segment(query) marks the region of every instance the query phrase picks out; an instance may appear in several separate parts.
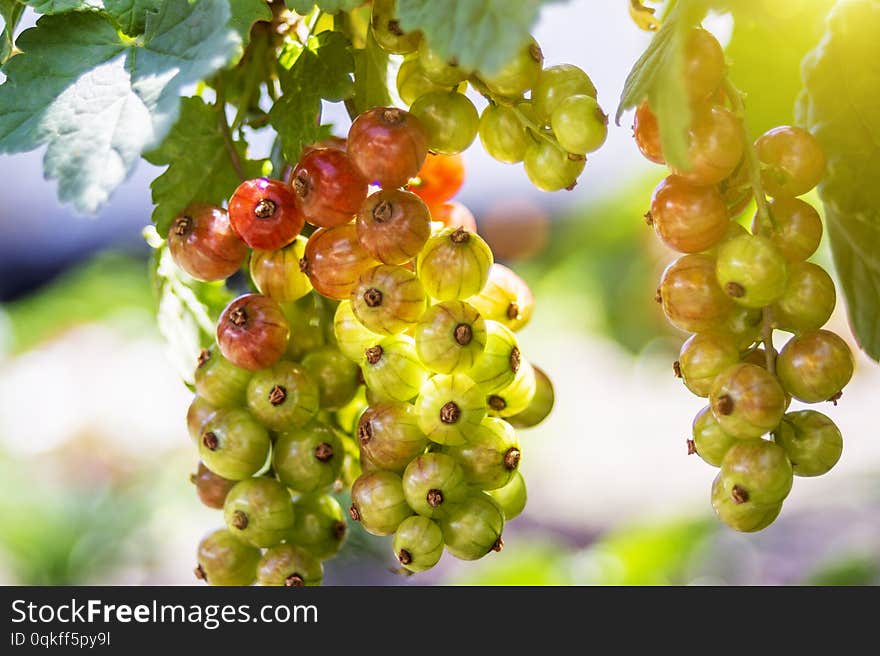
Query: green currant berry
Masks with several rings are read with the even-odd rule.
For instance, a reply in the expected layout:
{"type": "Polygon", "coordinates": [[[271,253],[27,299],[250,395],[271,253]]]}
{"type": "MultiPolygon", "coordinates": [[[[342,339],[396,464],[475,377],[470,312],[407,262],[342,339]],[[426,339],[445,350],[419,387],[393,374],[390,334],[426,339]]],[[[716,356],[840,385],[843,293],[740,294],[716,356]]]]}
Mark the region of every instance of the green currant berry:
{"type": "Polygon", "coordinates": [[[709,256],[700,254],[691,254],[680,257],[668,266],[662,276],[659,289],[659,295],[664,313],[669,321],[676,327],[689,332],[704,332],[714,330],[723,325],[733,311],[735,305],[719,286],[715,274],[715,259],[709,256]]]}
{"type": "Polygon", "coordinates": [[[582,155],[593,152],[602,146],[607,138],[608,128],[608,118],[593,96],[578,94],[566,98],[557,106],[552,115],[551,124],[554,133],[561,146],[568,152],[582,155]]]}
{"type": "Polygon", "coordinates": [[[207,423],[219,410],[200,396],[195,396],[190,405],[187,412],[187,426],[189,434],[193,441],[198,443],[205,431],[204,428],[207,423]]]}
{"type": "Polygon", "coordinates": [[[803,128],[788,126],[779,126],[768,131],[756,140],[755,149],[762,164],[761,176],[764,187],[768,194],[774,197],[790,197],[799,196],[807,192],[818,184],[824,174],[826,163],[824,152],[815,137],[803,128]]]}
{"type": "Polygon", "coordinates": [[[797,262],[790,265],[788,282],[784,293],[771,308],[774,326],[782,330],[796,333],[818,329],[828,321],[836,305],[836,294],[834,282],[825,270],[815,264],[808,262],[797,262]]]}
{"type": "Polygon", "coordinates": [[[760,506],[774,505],[783,501],[791,490],[793,477],[792,466],[783,448],[772,442],[758,439],[737,442],[729,448],[722,461],[720,472],[721,479],[720,483],[725,493],[736,503],[750,502],[760,506]]]}
{"type": "Polygon", "coordinates": [[[528,178],[535,187],[543,191],[558,191],[564,189],[571,189],[576,185],[577,179],[585,167],[585,158],[581,155],[566,152],[563,148],[542,139],[532,143],[526,151],[523,159],[524,169],[528,178]]]}
{"type": "MultiPolygon", "coordinates": [[[[648,217],[656,233],[667,246],[681,252],[694,253],[705,251],[714,246],[724,238],[729,228],[732,224],[728,217],[727,209],[723,198],[717,187],[701,187],[693,185],[681,178],[673,175],[666,178],[655,188],[648,217]]],[[[745,233],[745,229],[740,228],[741,233],[745,233]]]]}
{"type": "Polygon", "coordinates": [[[196,576],[211,585],[220,586],[249,586],[256,580],[257,566],[260,559],[260,550],[241,541],[226,529],[217,529],[205,536],[198,545],[198,565],[196,569],[196,576]]]}
{"type": "Polygon", "coordinates": [[[482,144],[486,152],[496,160],[506,163],[518,163],[524,158],[526,150],[532,142],[515,110],[509,107],[501,105],[490,105],[484,109],[481,115],[478,132],[482,144]]]}
{"type": "Polygon", "coordinates": [[[842,455],[843,443],[841,432],[831,419],[821,413],[810,410],[787,413],[775,434],[775,440],[785,451],[792,465],[794,475],[808,477],[823,475],[832,469],[842,455]]]}
{"type": "Polygon", "coordinates": [[[774,198],[769,201],[768,207],[774,223],[767,225],[761,221],[759,214],[755,214],[752,224],[752,231],[756,233],[766,231],[769,237],[788,260],[793,262],[805,260],[816,251],[820,243],[823,231],[822,223],[818,212],[809,204],[799,198],[774,198]]]}
{"type": "Polygon", "coordinates": [[[729,367],[716,377],[709,395],[712,411],[722,430],[734,437],[742,439],[757,438],[775,428],[781,420],[787,404],[784,392],[778,380],[764,368],[750,363],[741,363],[729,367]]]}
{"type": "Polygon", "coordinates": [[[299,234],[294,241],[281,249],[269,251],[255,250],[251,256],[250,270],[253,281],[259,292],[281,303],[295,301],[305,296],[312,291],[312,285],[308,277],[300,268],[300,261],[304,256],[307,238],[299,234]]]}
{"type": "Polygon", "coordinates": [[[424,452],[427,446],[427,439],[419,425],[418,414],[414,406],[407,403],[393,402],[369,407],[360,417],[357,427],[357,437],[362,455],[366,455],[369,460],[382,470],[402,472],[411,460],[424,452]]]}
{"type": "Polygon", "coordinates": [[[301,365],[287,361],[281,361],[267,369],[256,372],[247,387],[247,399],[248,407],[253,415],[271,430],[279,431],[294,427],[304,426],[315,416],[319,408],[319,391],[316,383],[301,365]]]}
{"type": "Polygon", "coordinates": [[[721,333],[699,333],[691,336],[683,345],[680,352],[677,369],[687,388],[697,396],[708,397],[712,385],[716,377],[724,370],[740,361],[740,354],[736,340],[732,336],[721,333]]]}
{"type": "Polygon", "coordinates": [[[358,363],[364,356],[364,351],[378,342],[383,338],[368,329],[359,321],[355,315],[350,301],[345,300],[340,302],[336,310],[334,320],[334,334],[339,348],[345,356],[358,363]]]}
{"type": "Polygon", "coordinates": [[[243,409],[228,409],[219,411],[206,423],[199,439],[199,450],[200,458],[210,470],[223,477],[234,480],[240,480],[256,474],[266,463],[270,449],[270,439],[266,428],[243,409]]]}
{"type": "Polygon", "coordinates": [[[396,81],[396,86],[401,99],[408,105],[412,105],[421,96],[434,91],[449,89],[448,87],[436,83],[426,76],[420,65],[420,60],[416,55],[405,59],[398,70],[396,81]]]}
{"type": "Polygon", "coordinates": [[[487,492],[497,503],[502,510],[505,520],[509,521],[520,515],[525,508],[527,501],[527,491],[524,478],[521,472],[515,471],[509,482],[505,486],[487,492]]]}
{"type": "Polygon", "coordinates": [[[457,504],[463,501],[468,497],[470,489],[464,478],[464,472],[461,467],[451,456],[442,453],[434,452],[418,456],[406,467],[402,478],[404,495],[410,508],[420,515],[431,518],[444,516],[457,504]]]}
{"type": "Polygon", "coordinates": [[[471,485],[483,490],[491,490],[500,488],[506,485],[518,470],[521,454],[518,440],[514,428],[502,419],[485,418],[478,429],[470,434],[467,442],[461,445],[444,447],[444,452],[453,457],[461,466],[464,472],[466,481],[471,485]]]}
{"type": "Polygon", "coordinates": [[[467,149],[476,137],[479,124],[479,115],[473,103],[463,94],[456,91],[434,91],[421,96],[412,104],[410,111],[422,124],[428,137],[429,151],[450,155],[459,153],[467,149]]]}
{"type": "Polygon", "coordinates": [[[253,372],[238,367],[233,364],[220,353],[217,348],[201,350],[194,376],[196,393],[212,405],[218,408],[242,405],[245,403],[245,394],[253,372]]]}
{"type": "Polygon", "coordinates": [[[597,94],[596,89],[589,77],[584,71],[576,66],[568,64],[563,64],[546,68],[542,72],[537,82],[532,89],[531,98],[535,113],[540,122],[545,125],[549,124],[554,110],[569,96],[584,94],[595,98],[597,94]]]}
{"type": "Polygon", "coordinates": [[[685,60],[684,79],[690,98],[696,101],[706,99],[719,89],[725,73],[725,63],[722,49],[716,38],[709,32],[701,28],[697,27],[692,29],[685,44],[685,60]]]}
{"type": "Polygon", "coordinates": [[[507,418],[508,422],[516,428],[530,428],[536,426],[544,421],[552,410],[555,402],[555,393],[552,381],[546,373],[536,365],[532,365],[535,374],[536,386],[535,393],[527,408],[521,412],[507,418]]]}
{"type": "Polygon", "coordinates": [[[393,54],[405,54],[415,51],[418,47],[421,40],[421,33],[417,31],[405,32],[396,17],[396,0],[374,0],[370,23],[372,35],[378,45],[383,49],[393,54]]]}
{"type": "Polygon", "coordinates": [[[732,445],[737,442],[737,438],[731,436],[723,431],[711,411],[710,407],[706,406],[695,417],[692,430],[693,444],[696,453],[707,463],[715,467],[720,467],[723,457],[732,445]]]}
{"type": "Polygon", "coordinates": [[[323,566],[320,560],[301,547],[290,544],[281,544],[267,550],[260,560],[257,571],[258,584],[265,586],[281,586],[292,587],[317,586],[321,584],[323,577],[323,566]]]}
{"type": "Polygon", "coordinates": [[[427,304],[425,292],[419,280],[412,272],[401,266],[379,265],[363,272],[351,292],[352,309],[355,315],[365,327],[378,334],[387,335],[397,334],[413,326],[424,313],[427,304]]]}
{"type": "Polygon", "coordinates": [[[504,514],[496,501],[485,492],[477,492],[470,495],[460,503],[450,509],[445,517],[441,518],[440,523],[447,551],[455,557],[464,560],[478,560],[491,551],[500,551],[503,546],[502,535],[504,524],[504,514]]]}
{"type": "Polygon", "coordinates": [[[356,428],[361,414],[365,411],[369,404],[366,399],[365,386],[360,386],[357,391],[353,399],[345,406],[336,411],[335,415],[336,423],[346,435],[352,435],[356,428]]]}
{"type": "Polygon", "coordinates": [[[512,383],[504,388],[487,396],[488,413],[493,416],[508,418],[516,415],[526,410],[532,402],[537,390],[536,374],[531,364],[523,359],[512,383]]]}
{"type": "Polygon", "coordinates": [[[725,243],[719,248],[716,266],[716,272],[719,284],[726,294],[738,304],[754,308],[766,306],[778,299],[785,292],[788,274],[788,268],[786,260],[770,239],[757,235],[744,235],[725,243]]]}
{"type": "Polygon", "coordinates": [[[234,486],[236,482],[222,477],[209,470],[201,461],[198,466],[197,472],[191,475],[190,480],[195,486],[199,498],[206,507],[217,509],[222,509],[227,495],[230,489],[234,486]]]}
{"type": "Polygon", "coordinates": [[[303,548],[315,557],[322,560],[330,558],[339,552],[348,531],[343,510],[338,501],[328,494],[321,495],[309,495],[301,497],[294,502],[294,524],[288,536],[288,542],[303,548]]]}
{"type": "Polygon", "coordinates": [[[368,533],[379,536],[393,534],[404,520],[414,513],[406,501],[401,477],[393,472],[381,471],[372,471],[361,476],[354,482],[351,492],[352,505],[349,511],[353,520],[358,521],[368,533]]]}
{"type": "Polygon", "coordinates": [[[467,303],[460,301],[444,301],[431,306],[422,316],[415,328],[415,342],[418,355],[425,366],[431,371],[448,374],[466,371],[481,359],[486,345],[487,335],[485,323],[477,311],[467,303]]]}
{"type": "Polygon", "coordinates": [[[712,504],[718,518],[732,529],[742,532],[756,532],[764,529],[774,521],[781,511],[782,503],[773,504],[766,506],[757,505],[749,501],[737,502],[727,493],[721,483],[722,477],[719,472],[713,483],[711,498],[712,504]]]}
{"type": "MultiPolygon", "coordinates": [[[[485,345],[481,354],[466,373],[485,393],[492,393],[503,389],[512,383],[520,367],[521,361],[521,355],[515,335],[504,325],[495,321],[481,321],[485,326],[485,345]]],[[[419,338],[417,333],[417,348],[419,344],[419,338]]]]}
{"type": "Polygon", "coordinates": [[[423,384],[416,403],[419,425],[423,432],[431,441],[441,444],[463,444],[473,431],[477,429],[486,415],[487,410],[485,393],[465,374],[437,375],[430,378],[423,384]]]}
{"type": "Polygon", "coordinates": [[[763,315],[762,310],[758,308],[748,308],[744,306],[735,305],[727,316],[717,327],[717,331],[730,335],[736,342],[740,349],[745,350],[756,342],[761,340],[761,335],[763,315]]]}
{"type": "Polygon", "coordinates": [[[425,76],[437,84],[447,87],[455,86],[468,77],[468,72],[459,66],[456,59],[447,60],[429,48],[424,38],[419,45],[418,52],[420,66],[425,76]]]}
{"type": "Polygon", "coordinates": [[[396,335],[383,339],[365,350],[361,361],[362,373],[369,389],[385,398],[400,401],[408,401],[417,395],[422,385],[429,375],[427,370],[419,359],[412,338],[402,335],[396,335]]]}
{"type": "Polygon", "coordinates": [[[481,77],[492,94],[508,97],[519,97],[536,85],[542,74],[543,55],[537,43],[532,39],[529,43],[492,75],[481,77]]]}
{"type": "Polygon", "coordinates": [[[339,434],[331,427],[316,421],[303,428],[288,430],[278,436],[274,445],[272,462],[274,470],[280,481],[290,488],[302,493],[309,493],[326,489],[334,483],[339,475],[344,457],[344,449],[339,434]]]}
{"type": "Polygon", "coordinates": [[[295,360],[299,360],[306,354],[326,343],[325,330],[325,325],[328,321],[324,308],[318,296],[314,295],[309,295],[295,302],[282,304],[282,310],[290,327],[290,336],[287,343],[286,352],[286,357],[295,360]]]}
{"type": "Polygon", "coordinates": [[[852,376],[854,368],[852,353],[846,343],[834,333],[826,330],[819,330],[801,334],[791,339],[781,351],[777,360],[777,374],[786,391],[798,400],[808,403],[814,403],[825,400],[836,400],[852,376]]]}
{"type": "Polygon", "coordinates": [[[323,347],[310,353],[303,358],[302,365],[312,380],[316,382],[318,388],[321,410],[338,410],[350,403],[357,393],[360,384],[359,379],[359,368],[338,349],[334,347],[323,347]]]}
{"type": "Polygon", "coordinates": [[[482,238],[476,234],[460,228],[448,228],[431,237],[418,257],[416,265],[418,276],[428,294],[438,300],[464,300],[479,293],[487,282],[490,268],[493,263],[493,256],[490,248],[482,238]]]}
{"type": "Polygon", "coordinates": [[[468,303],[474,307],[485,320],[493,320],[501,323],[514,332],[518,331],[528,323],[533,313],[535,302],[534,296],[526,282],[506,266],[496,263],[491,266],[486,284],[478,294],[468,299],[468,303]]]}
{"type": "Polygon", "coordinates": [[[419,572],[428,570],[435,566],[442,556],[444,546],[443,535],[439,526],[433,520],[420,516],[412,516],[402,522],[394,535],[393,548],[395,555],[402,566],[412,572],[419,572]]]}
{"type": "Polygon", "coordinates": [[[256,547],[270,547],[282,542],[294,524],[294,513],[290,494],[286,487],[273,478],[257,477],[240,481],[229,491],[224,506],[224,519],[230,532],[240,539],[256,547]]]}

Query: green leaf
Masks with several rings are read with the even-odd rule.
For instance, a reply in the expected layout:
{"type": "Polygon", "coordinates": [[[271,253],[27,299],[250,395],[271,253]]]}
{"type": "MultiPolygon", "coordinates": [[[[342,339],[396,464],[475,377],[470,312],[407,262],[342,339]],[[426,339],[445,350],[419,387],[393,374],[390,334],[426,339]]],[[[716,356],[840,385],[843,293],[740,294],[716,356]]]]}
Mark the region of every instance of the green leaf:
{"type": "Polygon", "coordinates": [[[267,3],[263,0],[229,0],[231,13],[229,25],[240,35],[242,44],[246,46],[249,41],[251,27],[258,21],[270,21],[272,18],[272,13],[267,3]]]}
{"type": "Polygon", "coordinates": [[[387,85],[389,56],[387,52],[380,48],[373,37],[372,32],[367,31],[365,48],[354,50],[355,83],[353,98],[354,108],[359,113],[376,106],[388,106],[392,104],[387,85]]]}
{"type": "Polygon", "coordinates": [[[33,8],[37,13],[47,15],[63,13],[74,11],[99,11],[104,9],[104,4],[103,0],[25,0],[25,3],[33,8]]]}
{"type": "Polygon", "coordinates": [[[456,58],[462,67],[490,74],[496,72],[528,42],[531,28],[535,22],[543,0],[446,0],[441,2],[436,0],[397,0],[397,12],[401,27],[406,31],[421,30],[430,48],[446,58],[456,58]]]}
{"type": "Polygon", "coordinates": [[[0,0],[0,15],[3,19],[4,24],[2,34],[0,34],[0,65],[4,64],[12,55],[14,51],[14,33],[25,7],[14,0],[0,0]]]}
{"type": "Polygon", "coordinates": [[[152,278],[158,301],[157,321],[159,330],[168,345],[171,359],[185,383],[192,384],[194,365],[202,349],[213,343],[216,322],[223,308],[233,297],[223,283],[201,283],[190,278],[174,263],[167,245],[163,245],[154,252],[152,260],[152,278]]]}
{"type": "Polygon", "coordinates": [[[687,158],[687,132],[691,118],[684,77],[684,50],[685,42],[691,28],[700,23],[706,12],[706,3],[699,2],[677,3],[663,23],[646,50],[634,65],[626,80],[616,115],[618,125],[624,111],[638,106],[646,98],[658,120],[664,157],[671,166],[686,170],[690,167],[687,158]]]}
{"type": "MultiPolygon", "coordinates": [[[[220,123],[222,118],[218,108],[207,105],[200,97],[182,98],[179,119],[159,148],[144,155],[154,165],[169,166],[151,185],[154,208],[152,218],[160,235],[165,236],[174,217],[192,202],[220,204],[229,197],[241,181],[229,157],[220,123]]],[[[243,173],[246,178],[259,177],[262,162],[246,159],[247,144],[241,140],[233,144],[243,165],[243,173]]]]}
{"type": "Polygon", "coordinates": [[[104,6],[107,12],[125,34],[135,36],[142,34],[146,28],[146,21],[148,12],[157,12],[163,0],[104,0],[104,6]]]}
{"type": "Polygon", "coordinates": [[[875,360],[880,360],[880,185],[880,107],[880,48],[876,39],[880,31],[880,2],[839,2],[828,19],[827,30],[818,46],[806,57],[802,68],[805,88],[796,111],[798,121],[813,132],[824,148],[828,161],[826,176],[818,189],[825,206],[829,238],[837,272],[846,298],[850,320],[856,337],[864,350],[875,360]]]}
{"type": "Polygon", "coordinates": [[[306,47],[299,47],[292,43],[287,46],[280,59],[283,68],[280,72],[280,80],[283,94],[270,110],[269,119],[281,140],[284,157],[289,162],[296,162],[303,146],[314,142],[327,135],[327,129],[319,124],[322,98],[332,101],[340,101],[350,96],[353,90],[353,83],[350,75],[354,67],[349,41],[339,32],[325,31],[309,39],[306,47]]]}
{"type": "Polygon", "coordinates": [[[57,179],[59,199],[72,202],[79,211],[96,211],[108,198],[111,192],[130,175],[142,151],[160,143],[178,115],[180,89],[223,67],[239,46],[239,38],[227,25],[229,14],[227,3],[203,2],[191,5],[185,0],[168,0],[157,14],[147,14],[145,35],[136,42],[119,35],[113,23],[98,14],[80,13],[41,17],[36,27],[21,33],[16,44],[24,53],[9,60],[5,68],[7,80],[0,88],[0,153],[24,152],[47,144],[43,167],[47,178],[57,179]]]}
{"type": "Polygon", "coordinates": [[[333,14],[342,11],[350,11],[359,5],[363,4],[364,0],[286,0],[287,7],[292,10],[301,15],[306,15],[317,5],[322,12],[333,14]]]}

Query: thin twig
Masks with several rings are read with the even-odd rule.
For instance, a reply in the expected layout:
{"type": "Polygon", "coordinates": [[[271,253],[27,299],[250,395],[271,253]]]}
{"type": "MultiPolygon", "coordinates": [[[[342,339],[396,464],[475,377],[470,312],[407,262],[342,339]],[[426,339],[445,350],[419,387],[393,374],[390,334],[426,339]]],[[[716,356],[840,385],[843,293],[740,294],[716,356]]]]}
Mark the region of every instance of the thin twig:
{"type": "Polygon", "coordinates": [[[225,94],[221,84],[217,90],[216,106],[218,110],[218,122],[223,138],[225,147],[231,163],[234,170],[241,181],[246,179],[240,157],[235,147],[230,127],[227,120],[225,108],[225,94]]]}

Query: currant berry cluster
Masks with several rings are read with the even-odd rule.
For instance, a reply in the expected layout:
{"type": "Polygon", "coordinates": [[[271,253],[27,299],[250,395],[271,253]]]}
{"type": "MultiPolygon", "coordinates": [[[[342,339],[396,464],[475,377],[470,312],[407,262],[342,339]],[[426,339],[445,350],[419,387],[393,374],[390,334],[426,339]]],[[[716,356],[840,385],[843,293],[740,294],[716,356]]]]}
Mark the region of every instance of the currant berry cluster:
{"type": "MultiPolygon", "coordinates": [[[[819,265],[806,261],[818,247],[823,227],[815,209],[799,197],[821,182],[826,159],[814,136],[799,127],[781,126],[770,130],[749,144],[741,118],[743,108],[740,93],[725,81],[725,63],[721,46],[709,32],[695,27],[687,41],[685,77],[692,116],[688,137],[689,170],[676,169],[655,188],[647,218],[664,244],[683,254],[663,272],[657,297],[669,322],[693,334],[684,344],[673,369],[691,392],[710,401],[696,416],[687,449],[721,470],[712,485],[711,502],[720,520],[738,531],[758,531],[775,520],[792,486],[793,476],[818,476],[832,469],[842,452],[842,435],[830,418],[813,410],[786,412],[792,398],[807,403],[837,400],[853,374],[853,358],[844,340],[823,328],[835,307],[836,296],[833,280],[819,265]],[[753,198],[758,206],[749,231],[735,220],[753,198]],[[778,355],[772,345],[773,329],[793,334],[778,355]]],[[[634,136],[640,151],[652,162],[665,163],[656,119],[646,101],[635,111],[634,136]]]]}
{"type": "Polygon", "coordinates": [[[285,181],[263,178],[243,182],[229,200],[227,209],[196,204],[177,217],[169,232],[169,248],[178,266],[199,280],[223,280],[244,265],[250,251],[249,269],[255,290],[231,301],[217,323],[216,345],[202,352],[195,373],[195,396],[187,415],[189,430],[202,459],[193,480],[204,504],[224,511],[226,527],[210,534],[199,544],[197,575],[213,584],[311,585],[322,582],[323,561],[339,552],[348,525],[332,492],[351,485],[350,517],[373,535],[394,535],[394,552],[405,571],[423,571],[435,565],[445,549],[458,558],[474,560],[501,548],[504,523],[522,512],[527,492],[519,469],[521,450],[514,427],[531,427],[544,419],[553,406],[553,388],[547,376],[523,357],[514,333],[531,318],[535,301],[527,285],[509,269],[497,263],[466,208],[451,200],[464,179],[460,158],[428,154],[428,139],[419,118],[401,109],[380,106],[356,117],[346,139],[333,139],[306,150],[285,181]],[[307,237],[302,234],[307,222],[316,229],[307,237]]]}
{"type": "Polygon", "coordinates": [[[543,68],[543,53],[534,38],[499,70],[489,77],[466,69],[454,59],[448,60],[431,50],[419,32],[405,32],[396,18],[394,0],[374,0],[370,27],[376,42],[388,52],[405,56],[396,79],[398,94],[426,129],[429,149],[435,153],[457,154],[469,147],[478,134],[485,149],[496,160],[507,163],[523,162],[526,174],[537,188],[548,191],[572,188],[584,168],[587,154],[598,149],[606,140],[608,118],[597,102],[597,91],[588,75],[578,67],[566,64],[543,68]],[[489,106],[480,114],[465,92],[469,83],[489,101],[489,106]]]}

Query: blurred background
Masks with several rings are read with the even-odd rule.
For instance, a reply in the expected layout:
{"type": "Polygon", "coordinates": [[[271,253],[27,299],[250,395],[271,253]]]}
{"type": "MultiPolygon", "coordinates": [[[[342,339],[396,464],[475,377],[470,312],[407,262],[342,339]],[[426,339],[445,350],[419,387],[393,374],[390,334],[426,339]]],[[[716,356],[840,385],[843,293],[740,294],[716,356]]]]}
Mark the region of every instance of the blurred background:
{"type": "MultiPolygon", "coordinates": [[[[631,115],[625,115],[600,151],[591,156],[577,189],[550,195],[534,190],[519,165],[506,166],[489,158],[477,143],[466,154],[468,179],[458,199],[470,207],[497,256],[524,276],[538,296],[538,312],[521,336],[528,356],[553,376],[558,404],[547,422],[521,435],[530,505],[506,530],[504,551],[476,563],[462,563],[446,555],[436,570],[412,578],[395,574],[390,544],[353,526],[343,554],[326,564],[326,584],[880,584],[880,442],[873,407],[880,385],[880,367],[859,355],[856,374],[838,407],[823,408],[843,430],[845,445],[842,460],[828,476],[797,480],[780,519],[758,535],[738,535],[716,522],[708,498],[715,470],[685,451],[693,415],[704,405],[673,377],[671,366],[684,336],[668,326],[653,298],[661,270],[674,256],[662,248],[642,217],[663,169],[643,161],[631,139],[631,115]]],[[[155,325],[155,303],[147,273],[148,248],[140,235],[151,213],[149,182],[161,171],[144,163],[97,217],[82,217],[57,204],[54,184],[42,180],[41,151],[0,160],[0,584],[194,584],[195,545],[204,533],[222,523],[221,515],[200,505],[188,478],[198,461],[183,421],[191,397],[171,363],[155,325]]],[[[747,2],[735,24],[729,16],[712,16],[704,24],[726,45],[735,83],[746,91],[753,134],[793,120],[792,107],[800,86],[799,60],[818,40],[832,0],[747,2]]],[[[627,72],[651,37],[631,22],[625,1],[599,3],[580,0],[546,6],[535,32],[548,64],[571,62],[584,68],[598,86],[600,103],[612,116],[627,72]]],[[[853,343],[841,299],[831,326],[853,343]]],[[[349,122],[337,108],[325,108],[343,135],[349,122]]],[[[831,267],[826,243],[816,258],[831,267]]]]}

